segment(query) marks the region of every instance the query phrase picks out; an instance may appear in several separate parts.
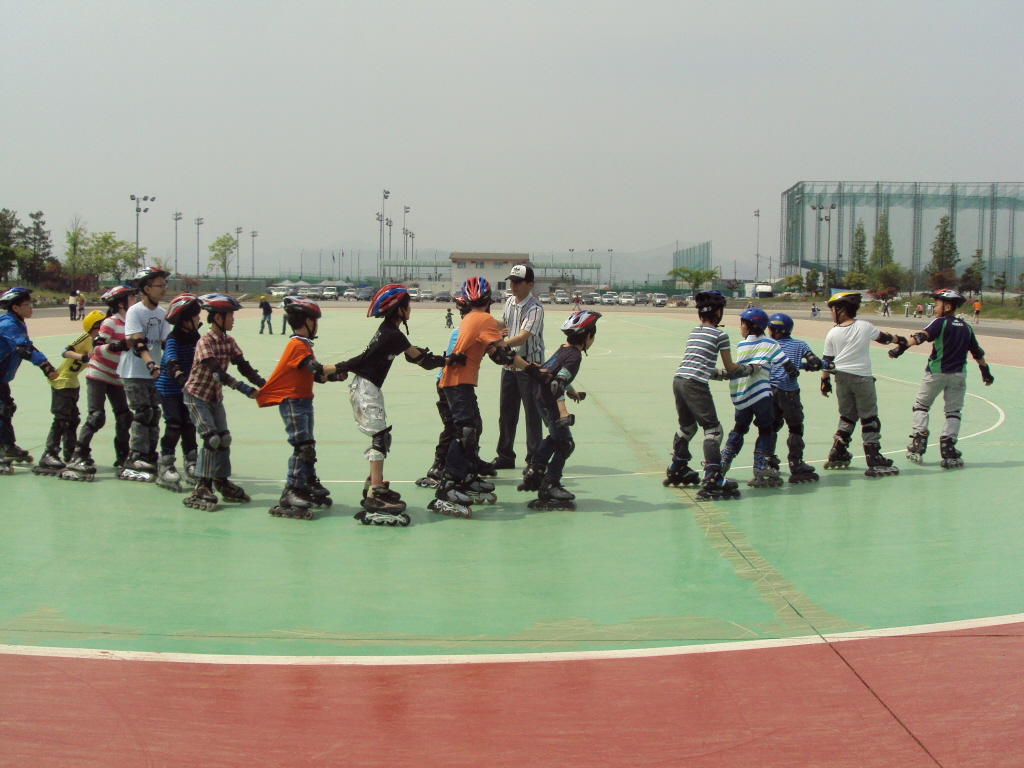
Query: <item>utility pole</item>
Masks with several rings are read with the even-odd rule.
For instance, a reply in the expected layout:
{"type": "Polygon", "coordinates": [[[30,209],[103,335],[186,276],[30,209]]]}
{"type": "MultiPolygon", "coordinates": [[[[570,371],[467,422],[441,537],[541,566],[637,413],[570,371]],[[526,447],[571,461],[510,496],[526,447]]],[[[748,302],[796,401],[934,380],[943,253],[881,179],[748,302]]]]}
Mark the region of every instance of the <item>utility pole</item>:
{"type": "Polygon", "coordinates": [[[133,194],[129,198],[135,202],[136,222],[136,249],[135,268],[139,269],[139,224],[140,214],[144,212],[148,212],[149,208],[142,208],[141,205],[143,201],[155,202],[155,197],[146,196],[140,197],[133,194]]]}
{"type": "Polygon", "coordinates": [[[236,235],[236,281],[240,279],[240,236],[244,229],[240,226],[235,229],[236,235]]]}
{"type": "Polygon", "coordinates": [[[175,222],[175,275],[179,274],[178,265],[178,222],[182,221],[183,215],[180,211],[176,211],[172,217],[175,222]]]}
{"type": "Polygon", "coordinates": [[[755,256],[756,260],[755,275],[755,286],[759,281],[759,261],[760,257],[759,252],[759,232],[760,214],[759,209],[754,211],[754,215],[757,220],[757,235],[755,256]]]}
{"type": "Polygon", "coordinates": [[[255,276],[255,268],[254,247],[255,239],[258,235],[258,231],[254,230],[249,233],[252,239],[252,271],[251,276],[254,280],[255,276]]]}
{"type": "Polygon", "coordinates": [[[201,275],[200,258],[200,226],[204,223],[204,219],[201,217],[197,217],[195,221],[197,228],[197,281],[201,275]]]}

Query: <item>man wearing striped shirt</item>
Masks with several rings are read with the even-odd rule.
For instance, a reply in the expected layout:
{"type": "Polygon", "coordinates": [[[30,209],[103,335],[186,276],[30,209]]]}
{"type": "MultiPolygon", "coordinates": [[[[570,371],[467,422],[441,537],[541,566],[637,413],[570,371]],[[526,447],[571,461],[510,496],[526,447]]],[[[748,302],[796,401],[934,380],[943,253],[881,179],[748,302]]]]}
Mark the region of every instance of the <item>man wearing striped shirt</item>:
{"type": "Polygon", "coordinates": [[[761,367],[749,376],[738,377],[730,379],[730,395],[735,409],[735,424],[722,451],[723,472],[727,470],[732,461],[742,448],[745,436],[752,422],[759,429],[754,452],[755,480],[769,477],[778,478],[778,470],[770,467],[768,459],[772,454],[775,434],[773,426],[775,417],[770,372],[772,366],[781,366],[791,379],[797,376],[797,369],[785,354],[777,341],[764,334],[770,322],[768,316],[761,308],[751,307],[740,314],[740,329],[745,338],[737,346],[737,362],[761,367]]]}
{"type": "MultiPolygon", "coordinates": [[[[511,469],[515,467],[515,453],[514,446],[521,405],[525,411],[526,435],[526,466],[530,465],[542,439],[542,425],[540,415],[535,403],[533,382],[524,372],[516,370],[514,366],[505,366],[501,375],[499,414],[499,437],[496,457],[494,461],[495,469],[511,469]]],[[[512,295],[505,302],[500,326],[508,344],[525,362],[541,364],[545,361],[543,337],[544,308],[532,292],[534,284],[534,271],[526,263],[513,266],[508,277],[512,295]]]]}

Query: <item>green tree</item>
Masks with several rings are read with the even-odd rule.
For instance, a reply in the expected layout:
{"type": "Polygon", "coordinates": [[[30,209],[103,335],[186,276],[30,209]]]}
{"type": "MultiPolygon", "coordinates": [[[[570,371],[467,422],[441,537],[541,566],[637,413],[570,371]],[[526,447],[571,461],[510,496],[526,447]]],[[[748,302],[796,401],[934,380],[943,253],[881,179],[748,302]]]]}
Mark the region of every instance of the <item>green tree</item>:
{"type": "Polygon", "coordinates": [[[78,278],[88,274],[86,246],[89,234],[85,225],[80,216],[75,215],[65,232],[64,271],[71,283],[71,288],[75,289],[78,278]]]}
{"type": "Polygon", "coordinates": [[[877,230],[873,240],[872,249],[870,257],[870,266],[875,269],[894,263],[893,248],[889,230],[888,214],[882,214],[879,219],[877,230]]]}
{"type": "MultiPolygon", "coordinates": [[[[85,242],[85,256],[84,265],[88,272],[96,275],[105,274],[110,274],[116,282],[122,283],[126,275],[133,272],[135,264],[135,253],[134,242],[119,240],[114,232],[100,232],[89,235],[85,242]]],[[[145,251],[140,246],[140,254],[145,251]]]]}
{"type": "Polygon", "coordinates": [[[817,294],[819,290],[819,274],[817,270],[812,268],[808,270],[805,276],[805,284],[807,292],[811,294],[812,296],[817,294]]]}
{"type": "Polygon", "coordinates": [[[869,283],[873,293],[878,294],[887,292],[890,296],[903,289],[911,288],[913,280],[912,273],[894,262],[871,271],[869,283]]]}
{"type": "Polygon", "coordinates": [[[804,292],[804,277],[798,272],[785,277],[782,281],[783,290],[789,292],[804,292]]]}
{"type": "Polygon", "coordinates": [[[973,255],[971,262],[962,274],[959,280],[959,288],[961,292],[980,293],[982,289],[985,262],[982,257],[983,253],[981,248],[978,248],[973,255]]]}
{"type": "Polygon", "coordinates": [[[954,235],[951,226],[950,217],[946,215],[941,218],[936,228],[937,234],[931,248],[932,259],[924,272],[931,274],[950,270],[954,270],[960,258],[954,235]]]}
{"type": "Polygon", "coordinates": [[[858,220],[853,235],[852,251],[850,257],[851,272],[866,273],[868,270],[868,263],[866,243],[866,235],[863,220],[858,220]]]}
{"type": "Polygon", "coordinates": [[[846,287],[856,290],[860,290],[866,288],[869,283],[869,276],[866,272],[860,271],[848,271],[844,277],[844,282],[846,287]]]}
{"type": "Polygon", "coordinates": [[[18,262],[17,243],[17,234],[22,228],[16,212],[5,208],[0,210],[0,279],[7,280],[10,273],[18,262]]]}
{"type": "Polygon", "coordinates": [[[1006,271],[1005,270],[998,275],[994,277],[992,286],[993,290],[1000,293],[1001,300],[1000,301],[1001,305],[1004,304],[1005,298],[1005,294],[1008,284],[1006,271]]]}
{"type": "Polygon", "coordinates": [[[49,267],[57,262],[52,255],[52,243],[49,230],[45,229],[45,220],[42,210],[28,214],[32,224],[22,226],[15,232],[15,246],[20,280],[32,284],[38,284],[49,267]]]}
{"type": "Polygon", "coordinates": [[[718,269],[707,270],[680,268],[671,269],[668,273],[669,276],[682,280],[690,286],[693,293],[696,294],[704,284],[708,283],[718,277],[719,273],[718,269]]]}
{"type": "Polygon", "coordinates": [[[236,241],[234,236],[230,233],[226,233],[216,239],[209,247],[211,254],[209,261],[209,267],[223,270],[225,279],[225,291],[228,290],[229,271],[232,260],[236,250],[236,241]]]}

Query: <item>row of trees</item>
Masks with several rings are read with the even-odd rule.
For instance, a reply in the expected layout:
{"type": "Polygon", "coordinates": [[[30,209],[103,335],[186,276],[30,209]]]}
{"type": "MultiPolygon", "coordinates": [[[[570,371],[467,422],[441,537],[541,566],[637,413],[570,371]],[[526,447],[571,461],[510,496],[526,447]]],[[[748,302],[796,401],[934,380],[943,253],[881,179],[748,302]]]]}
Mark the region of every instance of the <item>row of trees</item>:
{"type": "MultiPolygon", "coordinates": [[[[123,282],[146,260],[146,247],[136,248],[134,242],[119,239],[114,231],[89,232],[83,220],[76,216],[65,230],[63,261],[54,256],[51,232],[47,230],[43,212],[29,213],[30,224],[22,224],[16,212],[5,208],[0,210],[0,280],[7,283],[16,268],[20,282],[53,290],[74,290],[97,291],[100,275],[109,275],[117,282],[123,282]]],[[[226,283],[237,250],[237,241],[229,232],[216,239],[210,246],[209,268],[224,272],[226,283]]],[[[173,267],[161,258],[153,258],[152,265],[171,272],[173,267]]]]}

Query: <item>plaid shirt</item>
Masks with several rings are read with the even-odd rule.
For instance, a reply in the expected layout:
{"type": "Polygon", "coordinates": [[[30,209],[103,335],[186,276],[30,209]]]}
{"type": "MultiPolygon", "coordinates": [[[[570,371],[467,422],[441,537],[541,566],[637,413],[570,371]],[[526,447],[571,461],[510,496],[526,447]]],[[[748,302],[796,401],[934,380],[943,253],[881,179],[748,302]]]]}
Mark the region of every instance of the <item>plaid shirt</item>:
{"type": "Polygon", "coordinates": [[[201,362],[212,357],[216,359],[222,370],[227,371],[232,359],[243,354],[241,349],[232,337],[226,334],[217,334],[212,329],[202,336],[196,345],[192,370],[184,387],[185,391],[197,398],[209,402],[223,400],[222,384],[214,378],[208,367],[201,362]]]}

